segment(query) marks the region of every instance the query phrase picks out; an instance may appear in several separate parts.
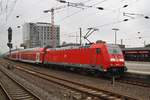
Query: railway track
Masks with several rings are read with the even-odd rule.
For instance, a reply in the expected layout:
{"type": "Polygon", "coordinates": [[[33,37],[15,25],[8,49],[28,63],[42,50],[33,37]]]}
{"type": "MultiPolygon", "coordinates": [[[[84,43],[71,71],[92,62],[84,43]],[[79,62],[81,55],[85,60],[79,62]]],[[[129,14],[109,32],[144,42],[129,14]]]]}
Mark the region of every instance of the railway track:
{"type": "Polygon", "coordinates": [[[0,100],[9,100],[9,98],[6,93],[4,88],[3,87],[1,83],[0,84],[0,100]]]}
{"type": "Polygon", "coordinates": [[[40,98],[34,94],[32,93],[22,85],[13,78],[11,78],[11,77],[8,73],[1,69],[0,70],[0,84],[2,88],[7,96],[8,100],[40,100],[40,98]]]}
{"type": "Polygon", "coordinates": [[[114,93],[107,91],[99,89],[94,87],[79,83],[80,82],[76,82],[64,79],[50,75],[48,75],[38,71],[32,69],[26,68],[22,66],[21,67],[15,66],[15,68],[25,72],[33,75],[37,77],[39,77],[46,80],[54,83],[68,88],[85,94],[92,97],[96,97],[103,100],[136,100],[136,99],[126,96],[121,95],[116,93],[114,93]]]}
{"type": "MultiPolygon", "coordinates": [[[[138,86],[150,88],[150,83],[148,82],[137,81],[136,79],[129,79],[125,77],[124,78],[116,80],[118,82],[127,84],[136,85],[138,86]]],[[[15,64],[16,64],[16,63],[15,62],[15,64]]]]}
{"type": "Polygon", "coordinates": [[[139,81],[131,79],[121,79],[123,80],[119,79],[121,80],[117,80],[117,82],[128,84],[135,85],[143,87],[150,88],[150,83],[144,82],[139,81]]]}
{"type": "MultiPolygon", "coordinates": [[[[48,75],[38,71],[32,70],[29,68],[24,68],[24,65],[15,64],[16,63],[13,63],[17,66],[19,65],[20,67],[15,67],[18,69],[26,72],[39,77],[40,76],[42,78],[57,84],[62,85],[66,87],[70,88],[83,93],[90,95],[94,97],[97,97],[102,99],[111,100],[115,99],[120,100],[134,100],[134,99],[129,97],[123,96],[119,94],[112,93],[107,91],[100,90],[94,87],[88,86],[82,84],[77,82],[78,83],[68,80],[59,78],[54,76],[48,75]],[[78,87],[81,89],[75,89],[75,87],[78,87]],[[78,84],[75,86],[75,85],[72,87],[73,84],[78,84]],[[66,84],[67,82],[67,86],[66,84]]],[[[149,89],[150,85],[150,84],[147,84],[139,81],[123,80],[117,80],[117,82],[128,84],[141,86],[144,87],[148,87],[149,89]]]]}
{"type": "MultiPolygon", "coordinates": [[[[118,82],[132,85],[137,85],[138,86],[150,88],[150,83],[149,82],[145,82],[139,81],[135,79],[131,79],[124,77],[115,81],[118,82]]],[[[16,63],[15,62],[15,64],[16,64],[16,63]]]]}

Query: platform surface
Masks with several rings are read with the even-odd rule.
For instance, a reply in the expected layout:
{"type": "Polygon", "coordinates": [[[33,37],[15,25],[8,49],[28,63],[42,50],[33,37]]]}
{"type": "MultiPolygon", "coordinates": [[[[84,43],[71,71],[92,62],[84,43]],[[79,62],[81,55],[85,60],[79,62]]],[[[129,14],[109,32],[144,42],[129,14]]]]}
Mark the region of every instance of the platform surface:
{"type": "Polygon", "coordinates": [[[130,61],[126,61],[126,63],[125,63],[128,69],[128,72],[139,73],[143,74],[147,74],[150,75],[150,62],[138,62],[130,61]]]}

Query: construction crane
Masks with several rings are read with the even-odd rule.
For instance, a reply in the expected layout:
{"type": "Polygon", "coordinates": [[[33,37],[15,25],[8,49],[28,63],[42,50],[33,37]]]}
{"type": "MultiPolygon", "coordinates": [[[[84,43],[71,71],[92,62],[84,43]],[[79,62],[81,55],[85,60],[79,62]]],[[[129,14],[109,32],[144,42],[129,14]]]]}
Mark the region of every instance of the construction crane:
{"type": "Polygon", "coordinates": [[[93,7],[91,6],[87,6],[82,3],[76,3],[68,2],[64,0],[56,0],[59,1],[61,3],[67,3],[67,5],[56,7],[54,7],[49,10],[44,10],[44,14],[45,13],[51,12],[51,28],[52,26],[51,33],[52,43],[52,47],[55,48],[56,46],[56,40],[55,42],[56,37],[54,23],[54,11],[57,10],[67,7],[71,6],[74,7],[80,8],[84,9],[81,7],[93,7]]]}
{"type": "Polygon", "coordinates": [[[66,7],[68,6],[58,6],[60,7],[52,8],[49,10],[44,10],[44,14],[45,13],[51,12],[51,33],[52,45],[51,45],[54,49],[56,46],[56,40],[55,42],[56,37],[54,23],[54,10],[58,10],[66,7]]]}

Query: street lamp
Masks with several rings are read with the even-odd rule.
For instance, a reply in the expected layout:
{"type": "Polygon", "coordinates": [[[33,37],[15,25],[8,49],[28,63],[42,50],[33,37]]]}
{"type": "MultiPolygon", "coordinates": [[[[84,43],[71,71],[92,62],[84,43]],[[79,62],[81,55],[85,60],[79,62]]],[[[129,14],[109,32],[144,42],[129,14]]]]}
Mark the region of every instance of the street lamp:
{"type": "Polygon", "coordinates": [[[117,28],[113,28],[111,29],[115,31],[115,44],[117,44],[117,31],[119,31],[119,29],[117,28]]]}

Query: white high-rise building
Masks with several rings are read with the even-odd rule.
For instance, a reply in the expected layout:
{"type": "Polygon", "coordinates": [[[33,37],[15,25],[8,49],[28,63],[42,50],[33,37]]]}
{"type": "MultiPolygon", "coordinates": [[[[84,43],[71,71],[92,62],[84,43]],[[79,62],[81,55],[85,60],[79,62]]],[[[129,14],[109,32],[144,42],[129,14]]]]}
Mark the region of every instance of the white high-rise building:
{"type": "MultiPolygon", "coordinates": [[[[23,26],[23,43],[26,48],[42,47],[48,46],[52,46],[52,33],[51,35],[52,30],[51,32],[52,27],[51,27],[52,25],[49,23],[38,22],[36,23],[25,23],[23,26]]],[[[55,31],[54,30],[55,34],[55,39],[54,37],[57,47],[60,43],[60,27],[59,25],[55,25],[54,27],[55,31]]]]}

